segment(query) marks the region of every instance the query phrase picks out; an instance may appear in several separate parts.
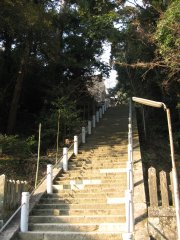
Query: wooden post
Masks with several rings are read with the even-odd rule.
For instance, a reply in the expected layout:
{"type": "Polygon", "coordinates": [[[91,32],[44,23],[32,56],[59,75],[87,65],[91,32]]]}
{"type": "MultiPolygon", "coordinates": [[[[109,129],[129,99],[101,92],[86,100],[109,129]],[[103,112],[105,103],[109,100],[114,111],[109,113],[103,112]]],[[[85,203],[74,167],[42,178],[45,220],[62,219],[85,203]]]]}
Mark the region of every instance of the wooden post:
{"type": "Polygon", "coordinates": [[[91,135],[91,121],[89,119],[88,124],[88,134],[91,135]]]}
{"type": "Polygon", "coordinates": [[[157,207],[158,205],[157,187],[156,169],[152,167],[151,166],[148,170],[148,179],[149,189],[150,205],[152,207],[157,207]]]}
{"type": "Polygon", "coordinates": [[[38,152],[37,163],[36,174],[35,183],[35,187],[36,189],[38,178],[39,165],[40,155],[40,148],[41,142],[40,144],[41,140],[41,122],[39,125],[39,132],[38,147],[38,152]]]}
{"type": "Polygon", "coordinates": [[[15,208],[16,198],[15,191],[16,193],[15,186],[15,180],[12,180],[12,181],[11,185],[12,183],[11,191],[11,208],[14,209],[15,208]]]}
{"type": "Polygon", "coordinates": [[[9,180],[9,205],[8,203],[9,207],[8,209],[11,209],[12,203],[12,180],[9,180]]]}
{"type": "Polygon", "coordinates": [[[160,184],[161,194],[162,206],[165,207],[169,207],[169,199],[168,192],[167,181],[166,172],[162,171],[160,173],[160,184]]]}
{"type": "Polygon", "coordinates": [[[99,117],[101,120],[102,116],[102,108],[100,108],[99,111],[99,117]]]}
{"type": "Polygon", "coordinates": [[[57,129],[57,135],[56,148],[56,165],[58,160],[59,146],[59,139],[60,125],[60,110],[58,110],[58,116],[57,129]]]}
{"type": "Polygon", "coordinates": [[[20,182],[18,179],[16,182],[16,195],[18,206],[19,204],[21,199],[20,188],[20,182]]]}
{"type": "Polygon", "coordinates": [[[105,110],[105,106],[103,104],[102,109],[102,113],[104,116],[105,110]]]}
{"type": "Polygon", "coordinates": [[[96,111],[96,122],[99,123],[99,111],[96,111]]]}
{"type": "Polygon", "coordinates": [[[96,117],[97,116],[93,115],[92,120],[92,125],[94,129],[96,126],[96,117]]]}
{"type": "Polygon", "coordinates": [[[82,127],[82,142],[83,144],[86,143],[86,131],[85,127],[82,127]]]}
{"type": "Polygon", "coordinates": [[[172,198],[172,202],[173,206],[175,206],[174,197],[174,190],[173,192],[174,188],[173,181],[172,170],[170,173],[170,178],[171,188],[172,198]]]}

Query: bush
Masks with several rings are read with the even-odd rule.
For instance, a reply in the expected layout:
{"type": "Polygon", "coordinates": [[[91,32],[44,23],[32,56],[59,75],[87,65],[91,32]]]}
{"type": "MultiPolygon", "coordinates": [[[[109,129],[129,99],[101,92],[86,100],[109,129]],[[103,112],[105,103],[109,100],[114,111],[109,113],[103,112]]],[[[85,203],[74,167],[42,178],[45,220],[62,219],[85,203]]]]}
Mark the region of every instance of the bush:
{"type": "Polygon", "coordinates": [[[13,156],[15,158],[23,159],[24,158],[29,157],[32,153],[32,147],[35,143],[35,141],[34,136],[28,137],[30,138],[24,139],[21,138],[17,135],[8,135],[10,136],[4,135],[0,135],[0,145],[2,150],[2,154],[13,156]]]}

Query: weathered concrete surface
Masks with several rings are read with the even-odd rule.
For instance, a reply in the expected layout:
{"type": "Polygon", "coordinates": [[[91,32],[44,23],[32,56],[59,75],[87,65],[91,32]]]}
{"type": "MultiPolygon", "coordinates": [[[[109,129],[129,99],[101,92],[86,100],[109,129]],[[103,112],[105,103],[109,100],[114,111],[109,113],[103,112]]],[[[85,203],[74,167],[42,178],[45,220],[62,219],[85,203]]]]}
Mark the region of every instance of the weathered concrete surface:
{"type": "Polygon", "coordinates": [[[148,220],[148,228],[150,236],[157,240],[175,240],[179,238],[177,238],[176,223],[176,218],[174,217],[149,217],[148,220]]]}
{"type": "Polygon", "coordinates": [[[148,228],[150,236],[154,238],[155,239],[159,240],[166,239],[164,240],[178,239],[177,235],[176,222],[175,208],[173,207],[168,207],[164,208],[159,206],[155,208],[151,207],[148,208],[148,228]]]}

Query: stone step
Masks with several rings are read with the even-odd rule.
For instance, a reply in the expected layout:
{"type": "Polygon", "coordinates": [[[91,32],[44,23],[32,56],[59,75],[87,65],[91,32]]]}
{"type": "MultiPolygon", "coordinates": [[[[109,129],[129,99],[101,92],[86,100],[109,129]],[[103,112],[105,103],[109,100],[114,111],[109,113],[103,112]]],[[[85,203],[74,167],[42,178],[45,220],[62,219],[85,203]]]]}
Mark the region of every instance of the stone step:
{"type": "Polygon", "coordinates": [[[97,233],[112,232],[117,232],[117,233],[125,231],[126,227],[126,224],[124,223],[112,223],[108,222],[110,223],[91,223],[85,224],[87,223],[77,224],[73,224],[63,223],[59,224],[53,223],[46,223],[40,224],[42,223],[30,224],[29,226],[29,230],[32,231],[41,231],[43,232],[52,231],[67,232],[65,231],[80,232],[92,232],[92,231],[97,233]]]}
{"type": "Polygon", "coordinates": [[[89,151],[94,154],[99,153],[97,154],[102,153],[104,153],[102,154],[108,153],[112,154],[113,151],[123,151],[127,152],[127,144],[122,145],[118,145],[104,146],[106,145],[99,147],[96,146],[98,145],[89,145],[88,147],[87,143],[84,147],[80,148],[79,149],[80,152],[85,152],[89,151]]]}
{"type": "Polygon", "coordinates": [[[95,193],[93,194],[98,193],[104,193],[104,192],[108,194],[115,193],[119,194],[123,193],[124,194],[125,189],[126,191],[127,185],[128,184],[124,184],[121,186],[120,184],[117,190],[117,188],[106,188],[100,189],[102,188],[97,188],[87,189],[89,188],[81,189],[61,189],[55,188],[53,189],[53,193],[63,194],[76,193],[85,193],[83,194],[88,193],[88,194],[95,193]]]}
{"type": "Polygon", "coordinates": [[[66,216],[67,215],[61,216],[30,216],[29,218],[29,222],[32,223],[71,223],[106,223],[110,222],[115,223],[120,222],[124,223],[125,221],[125,216],[123,215],[117,214],[119,215],[89,215],[83,216],[85,215],[79,216],[74,215],[66,216]]]}
{"type": "Polygon", "coordinates": [[[87,202],[94,203],[107,203],[111,201],[109,200],[115,201],[115,200],[120,203],[124,203],[125,202],[124,198],[114,198],[110,197],[106,198],[96,198],[98,197],[91,198],[93,197],[85,198],[71,198],[73,197],[66,198],[62,198],[58,197],[60,198],[41,198],[40,203],[54,204],[69,203],[67,204],[74,203],[78,204],[85,203],[89,203],[87,202]]]}
{"type": "Polygon", "coordinates": [[[67,198],[88,198],[90,197],[95,198],[93,197],[102,198],[119,198],[124,196],[124,192],[120,193],[121,192],[115,193],[117,192],[105,193],[107,192],[97,193],[91,192],[83,193],[79,191],[80,192],[69,191],[69,193],[65,192],[64,193],[62,192],[50,194],[45,194],[44,193],[43,198],[60,198],[58,197],[67,198]]]}
{"type": "Polygon", "coordinates": [[[101,155],[103,154],[97,155],[99,156],[93,155],[93,153],[90,154],[89,153],[87,157],[86,155],[88,154],[79,154],[76,156],[75,156],[71,159],[69,160],[72,161],[90,161],[94,159],[94,158],[97,159],[97,157],[100,161],[105,160],[114,161],[123,157],[123,155],[119,154],[118,154],[111,156],[108,154],[104,155],[106,154],[101,155]]]}
{"type": "Polygon", "coordinates": [[[31,215],[40,216],[62,216],[67,215],[65,216],[75,215],[79,216],[83,215],[116,215],[118,211],[122,213],[120,214],[125,216],[125,206],[124,208],[122,207],[119,211],[116,209],[85,209],[87,210],[81,209],[67,209],[69,210],[61,209],[35,209],[33,210],[31,215]]]}
{"type": "Polygon", "coordinates": [[[83,157],[84,159],[88,158],[92,158],[96,157],[97,158],[99,157],[104,158],[108,158],[106,157],[111,158],[126,157],[128,155],[127,148],[126,150],[122,152],[121,150],[121,152],[117,151],[113,153],[111,152],[94,153],[92,150],[91,153],[83,152],[81,154],[79,153],[77,158],[81,158],[83,157]]]}
{"type": "Polygon", "coordinates": [[[98,156],[100,157],[93,156],[95,157],[85,158],[71,159],[69,162],[69,164],[99,164],[97,163],[102,164],[102,163],[105,164],[109,164],[107,163],[111,164],[115,163],[116,165],[116,163],[123,164],[127,161],[127,156],[123,157],[115,157],[112,159],[111,159],[108,157],[104,158],[106,157],[102,157],[98,156]]]}
{"type": "Polygon", "coordinates": [[[107,167],[102,167],[105,168],[110,168],[112,166],[119,166],[123,165],[124,167],[125,163],[126,165],[127,159],[123,161],[115,160],[117,161],[112,161],[104,160],[106,161],[102,160],[100,161],[97,159],[96,161],[92,161],[88,163],[89,162],[84,162],[76,161],[70,162],[68,163],[68,167],[85,167],[83,166],[87,167],[85,166],[90,167],[96,167],[94,166],[101,168],[103,168],[100,166],[109,166],[107,167]]]}
{"type": "Polygon", "coordinates": [[[55,181],[68,180],[66,179],[73,180],[81,180],[85,179],[90,180],[97,179],[106,180],[104,179],[111,180],[126,178],[127,174],[126,172],[116,173],[101,173],[91,174],[91,172],[81,171],[82,172],[71,171],[73,172],[69,172],[61,174],[61,176],[57,177],[55,181]]]}
{"type": "MultiPolygon", "coordinates": [[[[89,189],[99,189],[99,191],[105,191],[105,189],[116,189],[121,186],[120,185],[119,183],[98,183],[100,184],[95,183],[93,184],[61,184],[53,185],[53,190],[60,190],[69,189],[74,190],[78,189],[80,190],[87,189],[91,190],[89,189]]],[[[127,180],[126,179],[120,183],[122,184],[121,189],[125,189],[124,188],[126,184],[127,180]]]]}
{"type": "Polygon", "coordinates": [[[78,156],[73,156],[68,164],[69,170],[59,175],[54,181],[53,190],[53,194],[44,194],[40,201],[32,211],[29,220],[29,232],[25,233],[19,233],[19,240],[118,240],[125,239],[124,234],[126,231],[125,197],[125,191],[127,187],[127,176],[126,163],[128,159],[127,153],[128,133],[128,111],[123,111],[127,108],[122,107],[122,119],[119,113],[119,109],[114,108],[109,110],[98,124],[98,128],[93,129],[93,134],[87,137],[87,143],[80,146],[78,156]]]}
{"type": "Polygon", "coordinates": [[[114,204],[112,200],[108,202],[110,203],[92,203],[76,204],[70,203],[52,204],[48,203],[50,204],[44,203],[46,204],[40,203],[42,204],[37,204],[35,209],[55,209],[70,210],[75,209],[73,210],[84,209],[102,209],[110,209],[114,208],[115,209],[119,209],[123,208],[124,210],[124,203],[116,203],[114,200],[114,204]]]}
{"type": "Polygon", "coordinates": [[[72,171],[70,170],[77,171],[81,171],[82,169],[89,170],[97,170],[101,168],[117,168],[121,167],[122,168],[126,168],[126,164],[122,165],[121,166],[118,162],[118,164],[102,164],[86,165],[79,166],[73,165],[75,166],[68,165],[68,171],[72,171]]]}
{"type": "Polygon", "coordinates": [[[128,172],[126,168],[105,168],[93,169],[89,169],[81,168],[81,170],[70,170],[61,174],[63,176],[65,174],[71,176],[72,174],[77,175],[79,174],[80,175],[83,173],[85,173],[87,177],[88,174],[90,174],[94,176],[98,175],[96,174],[101,174],[106,175],[104,174],[111,175],[120,175],[118,174],[122,173],[120,174],[128,172]]]}
{"type": "Polygon", "coordinates": [[[108,180],[110,181],[115,180],[113,181],[118,180],[116,181],[121,180],[127,176],[127,173],[120,173],[116,174],[100,174],[92,175],[94,174],[87,176],[88,175],[83,176],[82,174],[77,175],[73,174],[72,175],[68,174],[63,174],[60,176],[56,178],[55,183],[56,181],[71,180],[78,181],[78,180],[82,182],[84,180],[108,180]]]}
{"type": "MultiPolygon", "coordinates": [[[[69,178],[62,178],[59,180],[54,182],[55,185],[60,184],[67,184],[65,185],[70,184],[89,184],[86,182],[90,181],[93,182],[93,179],[91,178],[83,180],[84,179],[77,178],[79,179],[69,178]]],[[[102,184],[105,183],[103,184],[108,183],[117,183],[121,184],[124,180],[124,176],[122,176],[117,179],[110,178],[110,179],[108,178],[107,180],[106,178],[94,179],[94,181],[101,182],[102,184]]]]}
{"type": "Polygon", "coordinates": [[[107,162],[101,161],[101,162],[97,160],[98,161],[96,161],[89,163],[76,162],[74,161],[73,163],[71,162],[68,163],[68,169],[75,168],[82,168],[80,167],[91,168],[89,169],[94,168],[122,168],[126,167],[126,161],[122,162],[118,161],[114,162],[110,162],[106,161],[107,162]]]}
{"type": "Polygon", "coordinates": [[[64,180],[74,180],[78,181],[78,180],[82,182],[84,178],[84,180],[110,180],[108,181],[115,180],[119,180],[125,178],[126,178],[127,174],[126,172],[120,173],[111,173],[103,174],[105,173],[99,174],[100,173],[94,174],[86,174],[86,172],[72,172],[70,173],[62,174],[61,176],[56,178],[56,180],[54,180],[54,182],[64,180]]]}
{"type": "Polygon", "coordinates": [[[122,240],[123,238],[121,233],[113,232],[109,232],[97,233],[93,231],[94,232],[58,232],[60,231],[54,232],[48,232],[50,231],[43,233],[45,232],[34,231],[36,232],[32,232],[20,233],[18,234],[19,240],[122,240]]]}

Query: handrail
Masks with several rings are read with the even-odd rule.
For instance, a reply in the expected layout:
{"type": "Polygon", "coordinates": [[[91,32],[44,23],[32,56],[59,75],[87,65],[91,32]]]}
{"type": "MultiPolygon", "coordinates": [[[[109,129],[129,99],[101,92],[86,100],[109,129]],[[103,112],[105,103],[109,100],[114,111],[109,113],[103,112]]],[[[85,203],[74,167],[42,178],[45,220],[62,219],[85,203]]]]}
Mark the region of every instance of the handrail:
{"type": "Polygon", "coordinates": [[[153,101],[148,99],[133,97],[132,100],[143,105],[145,105],[158,108],[163,108],[166,112],[168,129],[169,141],[171,158],[173,178],[173,182],[174,200],[175,204],[176,216],[177,230],[178,240],[180,240],[180,206],[179,193],[178,182],[176,166],[175,159],[174,147],[172,130],[171,117],[170,113],[170,109],[162,102],[153,101]]]}
{"type": "Polygon", "coordinates": [[[128,239],[133,239],[134,225],[134,214],[133,195],[134,191],[133,174],[133,146],[132,127],[132,104],[130,99],[129,104],[129,115],[128,122],[129,120],[128,129],[128,153],[127,172],[127,182],[128,186],[126,192],[126,215],[127,231],[128,239]]]}
{"type": "Polygon", "coordinates": [[[24,204],[23,202],[23,204],[19,206],[13,214],[12,216],[11,214],[11,216],[2,227],[0,230],[0,233],[3,232],[3,231],[6,227],[16,215],[20,210],[24,204]]]}

